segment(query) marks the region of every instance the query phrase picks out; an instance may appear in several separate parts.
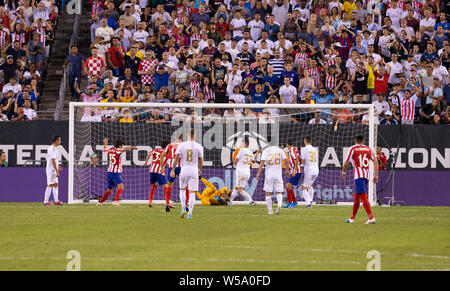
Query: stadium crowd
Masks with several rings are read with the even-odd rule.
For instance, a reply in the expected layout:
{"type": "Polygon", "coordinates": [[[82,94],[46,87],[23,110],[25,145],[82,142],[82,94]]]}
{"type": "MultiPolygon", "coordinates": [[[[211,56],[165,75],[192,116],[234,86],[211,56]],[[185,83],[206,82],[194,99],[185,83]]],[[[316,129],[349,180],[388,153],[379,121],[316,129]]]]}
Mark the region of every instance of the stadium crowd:
{"type": "Polygon", "coordinates": [[[42,89],[53,40],[58,17],[58,7],[54,0],[5,0],[0,2],[0,117],[0,121],[21,121],[38,119],[37,113],[39,104],[42,97],[42,89]]]}
{"type": "MultiPolygon", "coordinates": [[[[74,99],[86,102],[147,102],[285,104],[295,103],[314,104],[375,104],[376,123],[384,124],[450,124],[450,76],[448,70],[450,53],[448,11],[447,1],[435,0],[249,0],[194,0],[124,0],[108,1],[92,0],[91,54],[86,60],[75,45],[67,58],[70,69],[70,87],[74,99]],[[87,88],[80,88],[81,78],[88,78],[87,88]]],[[[192,120],[203,120],[183,108],[171,109],[155,108],[149,111],[108,109],[85,109],[81,121],[163,122],[184,114],[192,120]]],[[[262,122],[269,122],[280,112],[276,109],[264,110],[252,109],[223,111],[211,109],[204,112],[203,117],[234,118],[238,115],[254,115],[262,122]]],[[[334,120],[357,123],[368,121],[367,116],[345,109],[333,111],[334,120]]],[[[291,122],[327,123],[334,121],[325,114],[293,114],[291,122]]]]}

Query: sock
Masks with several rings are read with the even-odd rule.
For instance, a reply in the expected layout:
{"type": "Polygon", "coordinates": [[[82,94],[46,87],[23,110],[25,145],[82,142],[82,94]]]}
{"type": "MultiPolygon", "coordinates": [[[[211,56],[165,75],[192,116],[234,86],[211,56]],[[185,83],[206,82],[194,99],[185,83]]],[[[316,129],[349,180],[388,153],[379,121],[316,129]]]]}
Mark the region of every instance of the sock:
{"type": "Polygon", "coordinates": [[[58,187],[53,187],[53,198],[54,202],[59,202],[58,195],[58,187]]]}
{"type": "Polygon", "coordinates": [[[250,196],[246,191],[243,190],[239,193],[244,196],[244,198],[250,202],[251,203],[253,202],[252,198],[250,196]]]}
{"type": "Polygon", "coordinates": [[[44,203],[48,203],[49,201],[50,196],[52,191],[52,187],[47,187],[45,191],[44,202],[44,203]]]}
{"type": "Polygon", "coordinates": [[[282,205],[282,194],[278,194],[276,195],[277,201],[277,206],[279,209],[282,205]]]}
{"type": "Polygon", "coordinates": [[[169,202],[168,202],[170,205],[170,200],[172,192],[172,186],[169,186],[167,192],[168,190],[168,198],[169,202]]]}
{"type": "Polygon", "coordinates": [[[365,192],[364,194],[360,194],[362,203],[363,203],[363,206],[370,220],[371,219],[375,216],[373,216],[371,208],[370,203],[368,200],[367,195],[365,192]]]}
{"type": "Polygon", "coordinates": [[[233,190],[229,199],[231,201],[233,201],[237,195],[238,193],[236,189],[233,189],[233,190]]]}
{"type": "Polygon", "coordinates": [[[266,196],[266,201],[269,212],[272,212],[272,200],[271,196],[266,196]]]}
{"type": "Polygon", "coordinates": [[[287,203],[292,203],[292,199],[290,189],[287,189],[286,191],[287,199],[287,203]]]}
{"type": "Polygon", "coordinates": [[[307,205],[308,205],[310,200],[309,193],[307,189],[303,189],[305,190],[302,190],[302,194],[307,205]]]}
{"type": "Polygon", "coordinates": [[[186,195],[186,190],[180,190],[180,197],[181,211],[183,212],[185,209],[186,199],[187,193],[186,195]]]}
{"type": "Polygon", "coordinates": [[[123,189],[119,188],[118,190],[117,188],[116,195],[114,201],[119,201],[120,198],[123,191],[123,189]]]}
{"type": "Polygon", "coordinates": [[[103,195],[100,200],[99,202],[102,203],[105,201],[106,201],[106,200],[111,193],[110,189],[109,191],[108,189],[103,195]]]}
{"type": "Polygon", "coordinates": [[[157,186],[158,185],[152,185],[151,189],[149,193],[149,204],[152,203],[153,199],[157,186]]]}
{"type": "Polygon", "coordinates": [[[188,215],[192,215],[193,209],[194,209],[195,201],[195,195],[190,195],[189,200],[189,208],[188,215]]]}
{"type": "Polygon", "coordinates": [[[292,189],[290,189],[291,197],[292,204],[293,203],[297,203],[294,190],[292,189]]]}
{"type": "Polygon", "coordinates": [[[350,218],[350,219],[354,219],[358,211],[360,204],[360,197],[359,195],[355,193],[354,203],[353,208],[353,212],[351,217],[350,218]]]}
{"type": "Polygon", "coordinates": [[[164,189],[164,193],[166,204],[167,205],[169,205],[170,193],[170,189],[171,188],[167,187],[165,188],[164,189]]]}
{"type": "Polygon", "coordinates": [[[309,197],[309,204],[312,204],[314,195],[314,189],[311,185],[308,189],[309,197]]]}
{"type": "Polygon", "coordinates": [[[188,206],[188,202],[190,197],[190,193],[187,185],[185,191],[186,195],[185,193],[186,198],[185,196],[185,202],[184,206],[188,206]]]}

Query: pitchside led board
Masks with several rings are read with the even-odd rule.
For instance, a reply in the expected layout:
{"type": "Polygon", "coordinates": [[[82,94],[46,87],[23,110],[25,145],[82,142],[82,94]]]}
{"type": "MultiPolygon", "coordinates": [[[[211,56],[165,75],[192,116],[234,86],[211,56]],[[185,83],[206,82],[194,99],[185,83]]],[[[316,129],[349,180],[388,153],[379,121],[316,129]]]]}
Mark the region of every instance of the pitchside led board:
{"type": "MultiPolygon", "coordinates": [[[[83,182],[83,175],[93,177],[103,180],[106,172],[106,167],[88,168],[89,156],[95,152],[106,163],[107,157],[101,150],[105,133],[115,131],[128,144],[138,145],[138,149],[123,156],[124,176],[137,174],[143,177],[137,186],[127,187],[135,191],[127,191],[130,199],[138,197],[137,191],[147,194],[149,183],[146,178],[146,170],[141,166],[149,149],[159,144],[162,139],[170,139],[177,127],[170,124],[148,124],[144,126],[136,124],[91,123],[79,124],[90,128],[89,142],[84,143],[81,135],[75,137],[77,163],[76,168],[75,185],[80,185],[74,196],[95,196],[104,191],[104,183],[100,180],[95,183],[83,182]]],[[[272,133],[270,124],[264,131],[258,127],[247,132],[250,142],[250,148],[255,151],[272,143],[284,142],[289,138],[299,147],[302,143],[302,139],[305,134],[311,134],[315,144],[327,145],[319,148],[319,165],[322,173],[316,183],[315,199],[335,199],[339,201],[352,201],[351,183],[339,183],[340,170],[346,151],[353,143],[352,138],[354,134],[367,132],[364,125],[350,125],[352,134],[347,134],[343,143],[342,136],[334,137],[344,131],[334,131],[333,125],[282,124],[283,128],[277,136],[272,133]],[[334,181],[332,186],[325,179],[334,181]],[[285,135],[295,131],[296,135],[285,135]],[[296,126],[295,130],[288,128],[296,126]]],[[[401,133],[398,126],[379,126],[377,142],[389,158],[393,152],[399,153],[396,157],[396,169],[439,171],[444,171],[450,169],[450,150],[449,127],[441,126],[436,127],[426,126],[403,126],[401,133]]],[[[64,161],[68,160],[68,122],[56,122],[39,121],[35,122],[0,124],[0,149],[7,152],[8,162],[11,167],[36,166],[31,160],[45,160],[46,150],[53,134],[61,135],[63,140],[60,150],[64,161]]],[[[242,140],[242,136],[238,134],[228,136],[225,129],[218,131],[204,126],[197,138],[205,145],[205,167],[203,175],[220,187],[232,187],[234,180],[234,173],[231,161],[232,153],[242,140]],[[205,143],[204,138],[213,141],[205,143]]],[[[257,200],[262,199],[262,191],[257,191],[263,186],[254,179],[255,168],[246,190],[257,200]]],[[[158,193],[156,199],[162,199],[162,193],[158,193]]],[[[389,159],[388,170],[392,160],[389,159]]]]}

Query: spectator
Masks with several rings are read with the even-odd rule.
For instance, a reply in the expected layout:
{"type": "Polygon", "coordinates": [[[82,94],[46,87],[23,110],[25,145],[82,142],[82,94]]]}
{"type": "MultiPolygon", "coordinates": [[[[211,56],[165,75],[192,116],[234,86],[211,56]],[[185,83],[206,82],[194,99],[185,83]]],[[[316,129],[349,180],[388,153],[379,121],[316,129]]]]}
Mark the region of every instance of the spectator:
{"type": "Polygon", "coordinates": [[[67,57],[63,65],[64,70],[66,66],[69,63],[68,84],[71,91],[72,97],[73,98],[78,98],[77,92],[76,91],[74,85],[75,81],[80,87],[81,81],[82,68],[84,64],[84,56],[80,53],[78,52],[78,48],[76,45],[72,45],[71,48],[71,52],[67,57]]]}
{"type": "Polygon", "coordinates": [[[7,156],[6,157],[6,152],[2,151],[0,151],[0,167],[8,167],[7,156]]]}

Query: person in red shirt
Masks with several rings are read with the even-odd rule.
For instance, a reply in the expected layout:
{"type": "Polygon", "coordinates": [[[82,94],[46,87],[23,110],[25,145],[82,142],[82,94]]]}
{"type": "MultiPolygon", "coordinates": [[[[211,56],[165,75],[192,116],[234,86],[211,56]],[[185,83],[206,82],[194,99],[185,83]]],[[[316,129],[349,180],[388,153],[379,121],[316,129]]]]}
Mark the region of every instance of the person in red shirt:
{"type": "Polygon", "coordinates": [[[108,50],[106,56],[107,65],[112,68],[115,77],[123,74],[124,64],[124,58],[126,53],[124,48],[125,47],[121,46],[120,39],[117,37],[113,37],[112,40],[112,45],[108,50]]]}
{"type": "Polygon", "coordinates": [[[376,95],[379,93],[381,93],[386,96],[387,92],[388,82],[389,78],[389,74],[387,73],[385,67],[381,65],[379,71],[374,70],[375,79],[374,90],[373,94],[376,95]]]}
{"type": "Polygon", "coordinates": [[[387,159],[386,155],[382,152],[382,148],[379,146],[378,145],[376,151],[377,161],[378,159],[379,170],[386,170],[387,164],[387,159]]]}

